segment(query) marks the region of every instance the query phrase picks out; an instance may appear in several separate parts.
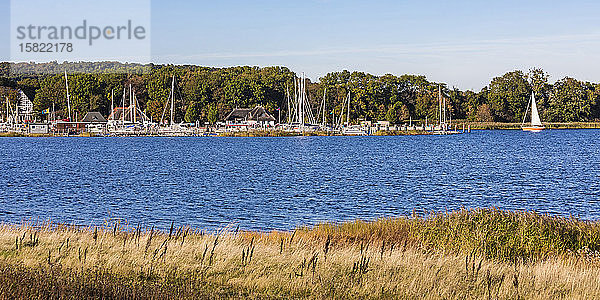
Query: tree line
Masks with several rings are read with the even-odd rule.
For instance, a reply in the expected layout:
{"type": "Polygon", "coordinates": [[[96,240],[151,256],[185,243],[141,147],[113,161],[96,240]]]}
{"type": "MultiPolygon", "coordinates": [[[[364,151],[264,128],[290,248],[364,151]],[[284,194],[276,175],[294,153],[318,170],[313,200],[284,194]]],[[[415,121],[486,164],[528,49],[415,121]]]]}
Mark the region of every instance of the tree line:
{"type": "MultiPolygon", "coordinates": [[[[60,116],[66,116],[66,85],[63,71],[67,69],[71,108],[81,117],[90,111],[97,111],[108,117],[111,111],[111,102],[120,107],[124,94],[129,100],[129,87],[134,91],[140,107],[155,121],[160,120],[170,95],[173,75],[175,79],[175,113],[177,121],[214,123],[223,119],[231,109],[262,105],[276,117],[279,109],[284,122],[288,109],[288,97],[294,97],[296,74],[284,67],[247,67],[214,68],[188,65],[141,65],[107,62],[103,63],[37,64],[0,64],[0,95],[14,105],[17,98],[16,89],[22,89],[32,100],[39,119],[43,119],[39,112],[52,107],[60,116]]],[[[598,121],[600,117],[600,84],[580,81],[574,78],[566,77],[551,84],[547,73],[540,69],[533,69],[526,72],[516,70],[495,78],[478,92],[450,87],[445,84],[428,81],[425,76],[413,75],[396,76],[389,74],[378,76],[362,72],[341,71],[328,73],[316,82],[307,82],[308,99],[316,113],[325,97],[326,122],[332,123],[334,116],[338,116],[349,92],[351,100],[350,120],[354,122],[361,120],[386,120],[396,124],[410,120],[437,120],[438,102],[438,90],[446,100],[447,110],[453,118],[479,122],[522,122],[531,93],[535,92],[539,110],[544,122],[569,122],[598,121]]]]}

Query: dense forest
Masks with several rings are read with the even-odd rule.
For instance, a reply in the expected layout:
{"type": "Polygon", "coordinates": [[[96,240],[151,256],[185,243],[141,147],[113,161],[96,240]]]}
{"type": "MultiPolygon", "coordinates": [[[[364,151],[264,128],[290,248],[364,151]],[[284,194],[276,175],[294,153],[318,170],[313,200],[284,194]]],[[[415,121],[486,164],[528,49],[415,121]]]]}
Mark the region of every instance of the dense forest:
{"type": "MultiPolygon", "coordinates": [[[[66,93],[64,71],[67,71],[71,105],[81,118],[87,111],[99,111],[107,117],[110,113],[112,94],[116,106],[120,105],[125,89],[131,85],[142,108],[155,120],[159,120],[171,90],[171,79],[175,76],[176,121],[193,122],[197,121],[214,123],[220,120],[233,108],[261,105],[276,116],[277,109],[281,109],[282,120],[287,114],[287,93],[294,94],[294,81],[296,74],[284,67],[243,67],[215,68],[187,65],[140,65],[111,62],[95,63],[54,63],[41,64],[25,63],[14,64],[0,63],[0,94],[4,108],[6,98],[13,106],[17,98],[17,89],[21,89],[32,99],[37,112],[53,107],[60,115],[66,108],[66,93]]],[[[325,95],[328,123],[340,111],[347,94],[351,96],[351,120],[387,120],[393,123],[403,122],[411,118],[415,120],[436,120],[438,90],[440,86],[452,118],[483,122],[521,122],[530,94],[534,90],[543,121],[550,122],[596,121],[600,119],[600,84],[580,81],[574,78],[566,77],[551,84],[547,73],[540,69],[525,71],[516,70],[495,78],[478,92],[468,90],[464,91],[439,83],[428,81],[425,76],[411,75],[389,75],[377,76],[361,72],[332,72],[320,78],[318,82],[307,82],[307,92],[310,101],[316,112],[325,95]]]]}

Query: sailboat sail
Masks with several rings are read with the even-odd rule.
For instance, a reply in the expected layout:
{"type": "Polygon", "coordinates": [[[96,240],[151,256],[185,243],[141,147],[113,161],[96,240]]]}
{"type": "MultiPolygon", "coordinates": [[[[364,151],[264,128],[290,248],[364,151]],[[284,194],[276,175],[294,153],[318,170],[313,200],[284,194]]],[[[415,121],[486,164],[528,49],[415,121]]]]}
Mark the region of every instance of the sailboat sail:
{"type": "Polygon", "coordinates": [[[537,107],[533,93],[532,94],[531,98],[532,104],[531,102],[532,108],[531,125],[534,126],[542,126],[542,122],[541,122],[537,107]]]}

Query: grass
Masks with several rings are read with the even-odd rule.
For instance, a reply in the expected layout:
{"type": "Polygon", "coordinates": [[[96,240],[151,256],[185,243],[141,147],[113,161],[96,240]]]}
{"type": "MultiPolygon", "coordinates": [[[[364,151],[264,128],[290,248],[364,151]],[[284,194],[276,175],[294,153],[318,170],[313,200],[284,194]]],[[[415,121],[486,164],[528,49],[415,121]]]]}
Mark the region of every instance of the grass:
{"type": "MultiPolygon", "coordinates": [[[[457,120],[452,123],[458,126],[458,128],[462,129],[462,124],[465,124],[466,129],[468,125],[473,130],[521,130],[522,123],[487,122],[470,122],[463,120],[457,120]]],[[[572,122],[570,123],[544,123],[544,126],[549,129],[595,129],[600,128],[600,122],[572,122]]]]}
{"type": "Polygon", "coordinates": [[[244,232],[232,228],[210,233],[186,227],[173,227],[165,232],[113,223],[100,228],[83,228],[53,224],[33,225],[0,225],[0,298],[231,298],[308,298],[487,299],[545,299],[600,298],[600,223],[553,217],[527,212],[509,212],[493,209],[480,209],[364,222],[359,221],[299,228],[291,232],[244,232]]]}
{"type": "Polygon", "coordinates": [[[0,132],[0,137],[24,137],[28,136],[27,134],[12,132],[0,132]]]}

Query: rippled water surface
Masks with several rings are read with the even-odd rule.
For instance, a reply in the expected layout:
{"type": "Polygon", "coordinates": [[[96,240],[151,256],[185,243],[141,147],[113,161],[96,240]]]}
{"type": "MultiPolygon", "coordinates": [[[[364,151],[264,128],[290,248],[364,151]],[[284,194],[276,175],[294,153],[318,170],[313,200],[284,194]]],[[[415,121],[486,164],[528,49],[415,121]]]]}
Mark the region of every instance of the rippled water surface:
{"type": "Polygon", "coordinates": [[[406,215],[414,211],[441,211],[467,207],[495,207],[518,210],[526,209],[588,219],[600,219],[600,130],[554,130],[535,134],[512,131],[483,131],[457,136],[245,138],[0,138],[0,222],[16,223],[25,220],[47,220],[84,225],[101,224],[107,218],[122,218],[131,223],[167,227],[172,222],[210,229],[238,223],[242,228],[256,230],[285,229],[327,221],[337,221],[406,215]]]}

